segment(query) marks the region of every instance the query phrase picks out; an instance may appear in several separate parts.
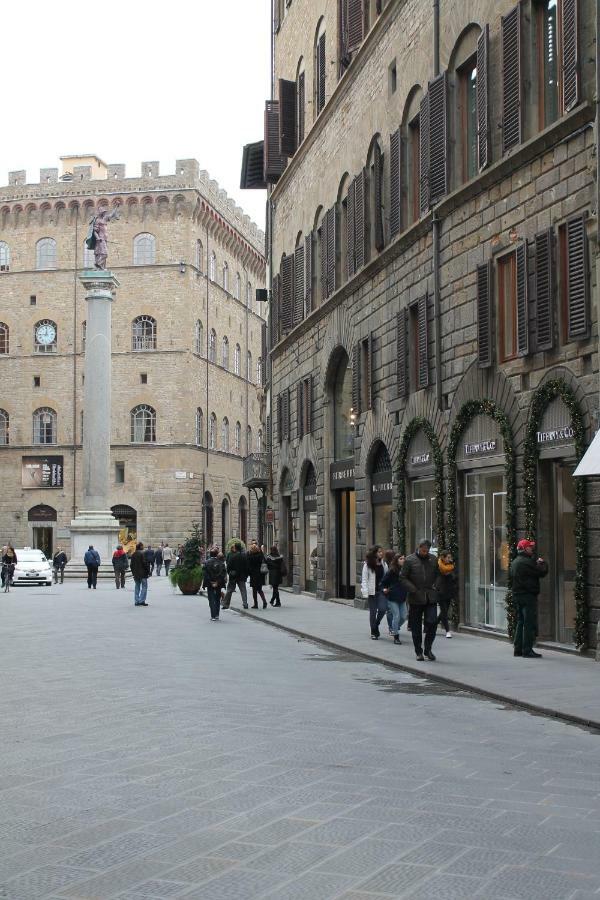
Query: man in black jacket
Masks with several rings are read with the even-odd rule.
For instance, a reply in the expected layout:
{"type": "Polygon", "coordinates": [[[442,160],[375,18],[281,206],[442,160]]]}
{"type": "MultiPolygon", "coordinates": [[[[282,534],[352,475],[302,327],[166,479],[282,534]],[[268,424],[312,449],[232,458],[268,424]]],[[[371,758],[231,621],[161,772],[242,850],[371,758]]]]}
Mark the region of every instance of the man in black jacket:
{"type": "Polygon", "coordinates": [[[228,609],[230,605],[232,595],[237,586],[239,588],[244,609],[248,608],[246,585],[246,581],[248,576],[248,566],[247,555],[243,550],[240,542],[234,544],[231,551],[227,554],[226,561],[227,572],[229,579],[227,590],[222,605],[222,609],[228,609]]]}
{"type": "Polygon", "coordinates": [[[64,572],[67,561],[67,554],[59,547],[53,558],[53,564],[54,584],[58,583],[59,574],[61,584],[64,583],[64,572]]]}
{"type": "Polygon", "coordinates": [[[423,661],[425,656],[430,661],[437,659],[431,650],[435,638],[437,626],[437,594],[434,587],[438,572],[437,558],[430,553],[431,542],[423,539],[419,544],[417,551],[407,557],[402,568],[400,579],[408,593],[407,598],[409,605],[408,627],[412,634],[417,661],[423,661]],[[425,633],[424,654],[422,641],[423,629],[425,633]]]}
{"type": "Polygon", "coordinates": [[[130,559],[130,569],[135,582],[134,599],[135,605],[148,606],[146,601],[148,581],[147,580],[150,574],[150,567],[144,553],[144,546],[142,542],[138,542],[135,550],[130,559]]]}
{"type": "Polygon", "coordinates": [[[207,591],[211,615],[211,621],[218,621],[219,617],[221,592],[226,582],[226,571],[224,559],[219,558],[219,549],[216,547],[212,547],[209,556],[204,563],[203,584],[207,591]]]}
{"type": "Polygon", "coordinates": [[[517,612],[517,622],[514,641],[514,656],[530,658],[541,658],[541,654],[533,651],[533,644],[537,635],[537,600],[540,589],[540,579],[548,573],[548,564],[541,558],[534,559],[535,541],[523,539],[518,542],[517,549],[517,557],[511,562],[511,569],[513,598],[517,612]]]}

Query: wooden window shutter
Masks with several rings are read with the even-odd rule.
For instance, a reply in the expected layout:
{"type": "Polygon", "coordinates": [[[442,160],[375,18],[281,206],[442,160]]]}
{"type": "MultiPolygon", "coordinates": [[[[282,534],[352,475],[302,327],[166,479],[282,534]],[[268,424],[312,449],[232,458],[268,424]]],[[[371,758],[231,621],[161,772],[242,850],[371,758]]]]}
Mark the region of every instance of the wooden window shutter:
{"type": "Polygon", "coordinates": [[[418,370],[417,377],[419,389],[426,388],[429,383],[428,335],[428,295],[426,294],[418,300],[417,309],[418,333],[417,337],[418,345],[418,370]]]}
{"type": "Polygon", "coordinates": [[[562,0],[562,6],[558,5],[561,11],[562,55],[562,105],[564,113],[570,110],[579,102],[580,89],[579,84],[579,57],[578,34],[578,0],[562,0]]]}
{"type": "Polygon", "coordinates": [[[287,333],[292,329],[293,325],[294,291],[294,255],[283,256],[281,264],[281,284],[280,325],[283,333],[287,333]]]}
{"type": "Polygon", "coordinates": [[[477,142],[478,168],[480,172],[490,164],[490,148],[488,116],[489,112],[488,89],[489,47],[489,27],[486,23],[478,39],[477,46],[477,69],[476,92],[477,118],[477,142]]]}
{"type": "Polygon", "coordinates": [[[447,75],[446,71],[429,83],[429,205],[432,206],[447,193],[447,75]]]}
{"type": "Polygon", "coordinates": [[[492,264],[489,262],[477,267],[477,325],[478,347],[478,364],[481,369],[492,365],[492,333],[491,310],[492,264]]]}
{"type": "Polygon", "coordinates": [[[305,433],[312,433],[313,429],[313,377],[312,374],[305,380],[304,392],[305,412],[305,433]]]}
{"type": "Polygon", "coordinates": [[[283,426],[283,395],[281,392],[277,397],[277,430],[278,442],[280,445],[283,441],[283,435],[284,431],[283,426]]]}
{"type": "Polygon", "coordinates": [[[293,321],[294,327],[302,322],[304,318],[305,288],[305,251],[304,242],[295,250],[294,261],[294,276],[295,280],[294,291],[294,298],[293,321]]]}
{"type": "Polygon", "coordinates": [[[553,229],[551,228],[535,235],[536,263],[535,286],[537,339],[537,350],[549,350],[553,348],[554,342],[554,298],[553,229]]]}
{"type": "Polygon", "coordinates": [[[348,52],[353,52],[359,48],[364,38],[364,4],[363,0],[346,0],[347,6],[347,27],[348,39],[346,48],[348,52]]]}
{"type": "Polygon", "coordinates": [[[528,250],[526,240],[516,248],[517,314],[517,352],[519,356],[526,356],[529,352],[529,314],[528,291],[528,250]]]}
{"type": "Polygon", "coordinates": [[[399,397],[405,397],[408,392],[408,354],[407,325],[407,311],[405,307],[397,315],[397,344],[396,348],[397,364],[397,388],[399,397]]]}
{"type": "Polygon", "coordinates": [[[325,107],[326,93],[326,36],[324,33],[319,39],[317,51],[318,65],[317,103],[317,114],[325,107]]]}
{"type": "Polygon", "coordinates": [[[506,153],[510,148],[520,143],[522,139],[522,101],[521,54],[521,7],[519,2],[513,10],[501,19],[502,48],[501,52],[502,66],[502,152],[506,153]]]}
{"type": "Polygon", "coordinates": [[[296,93],[296,82],[283,79],[279,79],[279,129],[280,151],[282,156],[292,157],[297,149],[296,119],[297,100],[296,93]]]}
{"type": "Polygon", "coordinates": [[[305,84],[305,72],[301,72],[298,78],[297,101],[297,142],[299,146],[303,142],[305,135],[305,107],[306,103],[305,84]]]}
{"type": "Polygon", "coordinates": [[[278,101],[267,101],[265,108],[264,165],[264,178],[267,183],[276,183],[285,169],[285,160],[280,151],[279,140],[279,105],[278,101]]]}
{"type": "Polygon", "coordinates": [[[390,135],[390,237],[393,238],[399,234],[401,229],[401,128],[390,135]]]}
{"type": "Polygon", "coordinates": [[[261,326],[261,349],[262,371],[262,387],[266,386],[270,380],[269,366],[270,362],[268,343],[267,328],[266,322],[263,322],[261,326]]]}
{"type": "Polygon", "coordinates": [[[360,343],[356,343],[353,349],[352,374],[352,407],[356,417],[360,416],[361,379],[360,362],[361,348],[360,343]]]}
{"type": "Polygon", "coordinates": [[[374,208],[373,212],[374,224],[374,242],[377,250],[380,251],[385,247],[383,221],[383,198],[382,194],[383,180],[383,156],[380,146],[376,143],[374,149],[374,164],[373,168],[374,182],[374,208]]]}
{"type": "Polygon", "coordinates": [[[354,179],[349,185],[347,199],[346,228],[346,258],[347,278],[350,279],[355,275],[355,189],[356,185],[354,179]]]}
{"type": "Polygon", "coordinates": [[[579,215],[566,222],[567,260],[567,298],[568,320],[568,339],[579,339],[588,337],[589,331],[588,275],[587,252],[587,240],[584,215],[579,215]]]}
{"type": "Polygon", "coordinates": [[[366,341],[366,360],[367,372],[365,373],[366,377],[366,393],[367,409],[373,409],[374,385],[374,339],[373,332],[370,332],[366,341]]]}
{"type": "Polygon", "coordinates": [[[266,420],[266,450],[269,455],[272,450],[272,424],[271,415],[267,415],[266,420]]]}
{"type": "Polygon", "coordinates": [[[312,310],[312,272],[313,250],[313,232],[305,237],[305,252],[304,256],[305,274],[305,290],[304,294],[305,300],[305,316],[308,316],[312,310]]]}
{"type": "Polygon", "coordinates": [[[270,348],[272,349],[279,341],[279,325],[280,313],[281,291],[281,277],[279,274],[273,277],[272,286],[272,292],[270,312],[269,322],[270,326],[270,348]]]}
{"type": "Polygon", "coordinates": [[[252,143],[244,146],[243,150],[242,167],[240,182],[241,189],[266,189],[267,185],[264,174],[264,139],[263,141],[252,143]]]}
{"type": "Polygon", "coordinates": [[[283,393],[283,440],[290,440],[290,391],[288,387],[283,393]]]}
{"type": "Polygon", "coordinates": [[[326,299],[328,295],[327,288],[327,251],[328,245],[327,234],[328,218],[326,213],[325,213],[322,220],[320,231],[320,267],[321,295],[322,299],[326,299]]]}
{"type": "Polygon", "coordinates": [[[296,401],[297,431],[298,439],[302,439],[304,435],[304,401],[303,397],[304,391],[304,383],[300,380],[296,386],[296,401]]]}
{"type": "Polygon", "coordinates": [[[420,107],[419,124],[419,201],[420,216],[423,216],[429,210],[429,99],[429,95],[425,94],[421,101],[420,107]]]}
{"type": "Polygon", "coordinates": [[[365,193],[365,187],[366,179],[364,168],[355,179],[354,230],[354,250],[355,272],[362,268],[365,262],[365,225],[366,211],[365,204],[366,200],[365,193]]]}
{"type": "Polygon", "coordinates": [[[337,246],[336,234],[337,230],[336,225],[337,212],[335,204],[326,214],[328,222],[327,227],[327,275],[328,297],[336,291],[336,244],[337,246]]]}

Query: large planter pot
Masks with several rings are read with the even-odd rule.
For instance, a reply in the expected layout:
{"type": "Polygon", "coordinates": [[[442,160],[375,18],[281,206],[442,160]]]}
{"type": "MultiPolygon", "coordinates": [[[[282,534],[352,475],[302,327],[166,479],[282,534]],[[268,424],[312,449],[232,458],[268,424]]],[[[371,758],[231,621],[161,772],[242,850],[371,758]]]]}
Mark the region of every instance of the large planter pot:
{"type": "Polygon", "coordinates": [[[181,581],[178,585],[179,589],[183,595],[196,595],[200,589],[202,583],[195,579],[191,579],[188,581],[181,581]]]}

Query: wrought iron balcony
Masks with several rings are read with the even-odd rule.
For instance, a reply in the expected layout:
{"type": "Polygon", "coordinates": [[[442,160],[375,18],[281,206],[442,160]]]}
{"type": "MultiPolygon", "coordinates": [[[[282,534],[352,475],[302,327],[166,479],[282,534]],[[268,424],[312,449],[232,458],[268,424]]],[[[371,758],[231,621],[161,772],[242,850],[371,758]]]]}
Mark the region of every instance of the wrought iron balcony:
{"type": "Polygon", "coordinates": [[[252,488],[266,488],[270,479],[270,458],[268,453],[255,453],[244,458],[243,465],[243,483],[245,487],[252,488]]]}

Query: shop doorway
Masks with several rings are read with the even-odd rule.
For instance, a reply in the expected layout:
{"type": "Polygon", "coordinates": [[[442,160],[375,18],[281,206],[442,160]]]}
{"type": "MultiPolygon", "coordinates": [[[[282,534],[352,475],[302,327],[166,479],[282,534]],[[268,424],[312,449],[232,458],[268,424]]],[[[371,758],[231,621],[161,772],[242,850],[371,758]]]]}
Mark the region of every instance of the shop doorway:
{"type": "Polygon", "coordinates": [[[307,469],[303,491],[304,535],[304,589],[312,593],[316,592],[317,574],[318,531],[317,524],[317,479],[314,467],[311,463],[307,469]]]}
{"type": "Polygon", "coordinates": [[[336,493],[337,545],[336,549],[337,567],[337,596],[346,599],[354,599],[356,576],[355,568],[356,562],[356,496],[354,490],[343,490],[336,493]]]}
{"type": "Polygon", "coordinates": [[[286,586],[290,587],[293,583],[294,548],[293,512],[292,507],[293,477],[289,470],[285,469],[282,475],[280,493],[280,551],[285,561],[287,573],[282,582],[286,586]]]}
{"type": "Polygon", "coordinates": [[[549,575],[542,580],[538,607],[539,617],[539,637],[562,643],[573,643],[576,609],[575,596],[576,554],[575,529],[575,486],[573,477],[574,465],[555,460],[545,460],[540,463],[540,482],[539,486],[540,514],[537,552],[549,563],[549,575]]]}
{"type": "Polygon", "coordinates": [[[463,536],[465,568],[465,619],[468,625],[490,628],[501,631],[507,631],[506,602],[510,556],[506,525],[506,489],[503,471],[477,470],[464,473],[463,512],[463,536]]]}
{"type": "Polygon", "coordinates": [[[50,526],[33,526],[33,548],[42,550],[47,559],[52,559],[54,550],[53,547],[53,528],[50,526]]]}
{"type": "Polygon", "coordinates": [[[57,519],[57,513],[55,509],[44,504],[41,504],[30,509],[28,513],[28,520],[30,528],[31,540],[31,545],[34,549],[38,549],[42,550],[46,557],[51,560],[54,552],[54,530],[57,519]]]}

